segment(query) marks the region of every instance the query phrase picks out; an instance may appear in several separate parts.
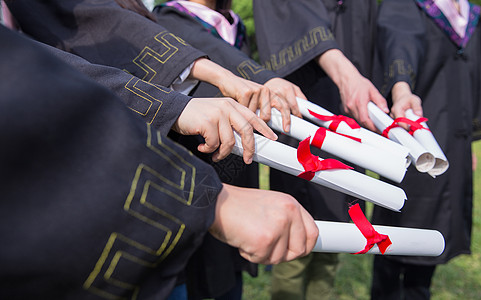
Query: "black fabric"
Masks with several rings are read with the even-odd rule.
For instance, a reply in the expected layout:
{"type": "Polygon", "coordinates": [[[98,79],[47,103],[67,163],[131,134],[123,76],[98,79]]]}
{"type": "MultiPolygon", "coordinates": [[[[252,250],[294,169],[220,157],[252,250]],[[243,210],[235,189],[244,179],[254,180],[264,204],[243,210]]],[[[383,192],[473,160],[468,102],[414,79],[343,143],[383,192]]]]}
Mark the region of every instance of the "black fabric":
{"type": "Polygon", "coordinates": [[[391,259],[405,263],[424,265],[432,265],[445,263],[457,255],[470,253],[472,214],[472,198],[473,197],[471,155],[473,103],[480,100],[480,61],[481,33],[479,24],[461,56],[458,53],[458,48],[432,20],[411,0],[395,1],[387,0],[381,5],[378,23],[378,35],[380,50],[380,58],[383,63],[383,69],[378,71],[385,75],[382,81],[383,86],[390,87],[397,81],[405,81],[414,87],[413,93],[419,96],[422,100],[424,116],[429,119],[428,124],[450,163],[449,169],[443,175],[433,178],[410,167],[400,187],[406,192],[408,200],[400,213],[393,213],[376,206],[373,213],[373,223],[405,227],[436,229],[443,234],[446,244],[443,254],[438,257],[389,257],[391,259]]]}
{"type": "MultiPolygon", "coordinates": [[[[257,42],[261,61],[266,66],[300,87],[308,100],[321,106],[335,114],[343,114],[339,91],[336,85],[319,66],[314,59],[329,49],[340,49],[348,57],[364,76],[370,77],[373,53],[374,23],[377,5],[375,0],[357,1],[343,1],[342,5],[333,0],[303,1],[255,0],[253,3],[257,42]]],[[[348,212],[350,198],[345,195],[278,171],[271,170],[270,186],[273,189],[291,194],[313,215],[315,219],[337,221],[349,221],[348,212]]],[[[298,141],[282,135],[280,140],[297,148],[298,141]]],[[[334,157],[326,153],[319,153],[322,158],[334,157]]]]}
{"type": "MultiPolygon", "coordinates": [[[[221,242],[207,234],[200,249],[195,253],[189,262],[186,274],[186,278],[189,299],[217,298],[238,289],[239,271],[246,271],[252,276],[257,276],[257,264],[250,263],[239,255],[238,249],[221,242]]],[[[172,7],[166,6],[156,6],[153,11],[157,18],[158,23],[183,39],[188,43],[206,53],[210,59],[239,76],[262,84],[272,78],[277,77],[274,73],[263,68],[249,57],[249,49],[246,38],[243,42],[244,47],[240,50],[232,46],[220,38],[213,35],[205,29],[198,20],[172,7]]],[[[213,163],[209,155],[202,154],[196,150],[197,146],[201,141],[201,137],[176,136],[175,140],[184,145],[197,156],[213,165],[222,182],[244,187],[257,188],[259,184],[258,164],[245,165],[241,156],[230,155],[222,161],[213,163]]],[[[200,83],[191,96],[196,97],[206,97],[221,96],[220,91],[215,87],[206,83],[200,83]]]]}
{"type": "Polygon", "coordinates": [[[164,135],[167,135],[173,125],[191,98],[167,88],[155,84],[149,83],[116,68],[96,64],[92,64],[78,56],[44,44],[39,44],[58,58],[73,67],[98,83],[106,87],[120,97],[127,106],[147,123],[150,124],[164,135]]]}
{"type": "MultiPolygon", "coordinates": [[[[206,53],[211,60],[229,70],[238,76],[262,84],[277,76],[277,75],[265,69],[249,57],[249,49],[247,39],[244,39],[242,49],[239,50],[223,40],[213,35],[204,28],[198,20],[170,6],[156,6],[153,11],[157,18],[157,22],[171,32],[180,37],[194,47],[206,53]]],[[[216,96],[221,95],[219,90],[215,87],[207,83],[200,83],[194,95],[199,96],[216,96]]]]}
{"type": "Polygon", "coordinates": [[[0,148],[0,187],[2,194],[0,205],[0,235],[2,239],[0,250],[0,299],[110,299],[114,298],[165,299],[174,285],[177,275],[185,266],[187,260],[200,243],[214,218],[215,200],[221,188],[220,182],[213,169],[136,117],[114,94],[65,64],[31,41],[0,26],[0,77],[0,138],[3,142],[0,148]]]}
{"type": "Polygon", "coordinates": [[[296,1],[280,0],[254,0],[253,5],[256,34],[256,39],[261,63],[268,69],[272,70],[283,77],[292,73],[303,66],[311,60],[328,50],[339,47],[331,30],[326,8],[321,1],[300,0],[296,1]]]}
{"type": "Polygon", "coordinates": [[[122,8],[113,0],[18,0],[7,3],[23,31],[34,38],[42,42],[78,55],[93,63],[110,66],[126,71],[147,82],[169,87],[182,71],[197,59],[205,54],[189,46],[181,39],[170,33],[166,29],[146,18],[131,11],[122,8]]]}
{"type": "Polygon", "coordinates": [[[373,270],[374,268],[371,291],[371,300],[429,300],[431,295],[430,288],[433,275],[435,270],[435,266],[426,266],[405,264],[394,261],[380,255],[376,255],[374,259],[373,270]]]}

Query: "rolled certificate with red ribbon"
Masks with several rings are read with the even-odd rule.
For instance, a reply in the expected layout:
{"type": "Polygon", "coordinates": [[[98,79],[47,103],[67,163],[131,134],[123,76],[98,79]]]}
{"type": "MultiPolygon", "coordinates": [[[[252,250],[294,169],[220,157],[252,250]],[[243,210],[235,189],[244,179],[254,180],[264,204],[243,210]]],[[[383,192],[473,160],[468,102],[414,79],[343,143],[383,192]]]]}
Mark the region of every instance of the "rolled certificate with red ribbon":
{"type": "MultiPolygon", "coordinates": [[[[438,231],[434,230],[381,226],[373,225],[374,230],[389,237],[391,244],[385,250],[384,255],[426,256],[439,256],[444,250],[445,243],[443,235],[438,231]]],[[[356,225],[351,223],[332,222],[322,221],[315,221],[319,231],[319,236],[313,251],[314,252],[347,253],[357,253],[364,250],[366,246],[366,238],[356,225]]],[[[381,254],[378,244],[375,244],[365,253],[370,254],[381,254]]]]}
{"type": "Polygon", "coordinates": [[[444,153],[432,133],[429,129],[426,118],[422,118],[414,114],[411,108],[405,111],[406,118],[414,122],[411,126],[410,132],[416,140],[430,152],[435,158],[435,162],[434,167],[427,173],[434,177],[443,174],[449,167],[449,163],[444,153]]]}
{"type": "Polygon", "coordinates": [[[368,105],[369,116],[377,128],[382,132],[384,136],[392,140],[401,144],[409,149],[409,153],[417,170],[424,173],[429,171],[435,166],[435,157],[412,136],[403,128],[398,125],[399,121],[394,120],[371,101],[368,105]]]}
{"type": "Polygon", "coordinates": [[[329,129],[338,133],[354,137],[361,139],[362,143],[370,145],[372,147],[384,150],[392,155],[398,155],[404,160],[406,169],[410,165],[409,149],[399,144],[389,140],[376,133],[361,127],[352,119],[341,115],[335,115],[322,107],[304,99],[296,98],[302,116],[316,124],[329,129]]]}
{"type": "MultiPolygon", "coordinates": [[[[371,202],[394,211],[399,211],[403,206],[406,199],[406,193],[400,188],[366,175],[349,169],[338,169],[335,165],[333,170],[329,165],[324,170],[313,172],[312,182],[352,196],[358,199],[371,202]]],[[[273,141],[255,133],[255,148],[254,161],[258,162],[286,173],[296,176],[303,174],[310,178],[306,172],[323,166],[322,159],[316,158],[321,162],[320,166],[312,161],[306,163],[313,166],[308,170],[299,162],[297,149],[278,142],[273,141]]],[[[235,132],[236,142],[232,153],[242,156],[243,150],[240,136],[235,132]]]]}
{"type": "Polygon", "coordinates": [[[272,109],[271,114],[271,119],[267,124],[272,128],[288,135],[300,141],[311,136],[310,144],[320,149],[359,166],[372,171],[395,182],[400,183],[404,177],[406,170],[406,160],[402,157],[372,146],[366,143],[362,143],[360,139],[336,133],[323,127],[320,127],[297,117],[291,115],[291,126],[289,132],[283,131],[281,114],[277,109],[272,109]]]}

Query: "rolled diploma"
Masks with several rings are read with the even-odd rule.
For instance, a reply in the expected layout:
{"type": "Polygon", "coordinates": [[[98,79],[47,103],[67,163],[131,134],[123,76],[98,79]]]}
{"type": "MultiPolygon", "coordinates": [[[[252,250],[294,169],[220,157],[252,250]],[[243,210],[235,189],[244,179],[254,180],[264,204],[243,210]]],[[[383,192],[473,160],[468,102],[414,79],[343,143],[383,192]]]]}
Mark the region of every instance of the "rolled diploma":
{"type": "MultiPolygon", "coordinates": [[[[405,192],[400,188],[352,170],[339,169],[318,171],[311,181],[315,183],[352,196],[362,200],[371,202],[394,211],[398,211],[403,207],[406,196],[405,192]]],[[[255,152],[253,160],[286,173],[296,176],[303,172],[305,168],[297,161],[297,149],[281,143],[270,140],[255,133],[255,152]]],[[[232,153],[241,156],[243,152],[242,144],[240,136],[234,132],[235,140],[235,144],[232,153]]]]}
{"type": "MultiPolygon", "coordinates": [[[[372,171],[393,181],[400,183],[404,177],[406,170],[406,160],[402,157],[364,143],[360,143],[349,138],[340,135],[327,129],[325,138],[323,143],[321,149],[338,157],[344,159],[357,165],[372,171]]],[[[291,115],[291,126],[290,132],[284,132],[282,125],[282,117],[280,112],[276,109],[272,109],[271,114],[271,120],[267,123],[271,128],[285,133],[301,141],[310,136],[312,140],[319,127],[311,123],[297,117],[291,115]]]]}
{"type": "MultiPolygon", "coordinates": [[[[407,228],[373,225],[374,229],[381,234],[388,235],[392,243],[383,255],[429,256],[439,256],[444,251],[445,243],[443,235],[438,231],[434,230],[407,228]]],[[[348,223],[321,221],[315,221],[319,231],[319,237],[312,252],[355,253],[363,249],[366,244],[366,239],[359,230],[354,223],[348,223]]],[[[374,245],[367,253],[372,254],[380,254],[378,246],[374,245]]]]}
{"type": "MultiPolygon", "coordinates": [[[[406,169],[410,165],[411,161],[409,154],[409,149],[378,134],[364,128],[359,128],[353,129],[348,125],[343,122],[340,123],[337,132],[356,137],[361,139],[363,143],[369,144],[373,147],[382,149],[390,153],[400,155],[405,161],[405,165],[406,169]]],[[[297,97],[297,102],[301,113],[304,117],[321,126],[328,128],[332,121],[323,121],[318,119],[309,113],[309,110],[318,114],[326,116],[333,116],[334,114],[323,108],[307,100],[297,97]]]]}
{"type": "MultiPolygon", "coordinates": [[[[430,130],[416,130],[413,135],[415,139],[431,153],[435,158],[435,166],[427,173],[433,177],[443,174],[449,167],[449,163],[444,153],[430,130]]],[[[411,108],[405,111],[406,118],[411,120],[416,121],[421,117],[415,115],[411,108]]],[[[422,122],[421,125],[427,128],[429,128],[426,123],[427,122],[422,122]]]]}
{"type": "MultiPolygon", "coordinates": [[[[417,170],[424,173],[430,171],[434,167],[435,159],[433,155],[429,152],[412,136],[404,129],[400,127],[396,127],[391,129],[388,134],[389,138],[403,145],[409,149],[409,153],[417,170]]],[[[377,128],[381,131],[383,131],[394,122],[394,120],[373,103],[371,101],[368,105],[369,116],[377,128]]]]}

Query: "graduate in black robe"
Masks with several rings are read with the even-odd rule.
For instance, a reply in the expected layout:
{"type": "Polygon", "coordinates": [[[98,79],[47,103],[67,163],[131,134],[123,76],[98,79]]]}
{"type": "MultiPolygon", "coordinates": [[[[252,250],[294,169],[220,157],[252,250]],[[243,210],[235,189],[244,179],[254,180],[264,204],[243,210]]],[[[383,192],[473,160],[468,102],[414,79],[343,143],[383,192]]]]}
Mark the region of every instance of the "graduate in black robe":
{"type": "Polygon", "coordinates": [[[1,92],[0,111],[2,148],[0,147],[0,183],[3,194],[0,203],[0,234],[2,241],[0,252],[0,299],[97,299],[112,297],[165,298],[174,284],[178,273],[183,269],[186,260],[197,247],[214,218],[215,200],[221,188],[221,183],[210,167],[191,156],[187,151],[157,132],[154,128],[135,116],[120,100],[107,90],[61,62],[39,46],[0,25],[1,92]]]}
{"type": "MultiPolygon", "coordinates": [[[[113,0],[106,1],[90,0],[54,0],[48,1],[14,0],[7,3],[21,30],[39,41],[78,55],[93,63],[110,66],[126,71],[135,76],[150,83],[168,87],[177,84],[184,76],[213,84],[221,89],[224,96],[233,98],[245,106],[260,107],[264,121],[269,118],[270,104],[280,109],[284,114],[284,122],[289,123],[289,109],[284,99],[271,96],[265,87],[240,78],[216,64],[204,58],[205,54],[187,44],[180,38],[167,31],[164,27],[143,16],[122,7],[113,0]]],[[[181,87],[175,90],[185,90],[181,87]]]]}
{"type": "Polygon", "coordinates": [[[312,249],[317,238],[317,229],[306,211],[295,209],[297,202],[289,196],[271,192],[243,189],[221,184],[212,168],[138,118],[112,93],[56,58],[44,48],[0,25],[1,94],[0,109],[1,137],[4,142],[1,149],[0,183],[3,193],[0,203],[0,234],[2,241],[0,252],[0,299],[117,299],[166,299],[176,281],[176,277],[209,228],[218,238],[243,250],[243,255],[255,262],[283,261],[305,253],[291,249],[312,249]],[[275,224],[256,212],[273,209],[285,220],[275,224]],[[291,222],[305,228],[291,233],[299,239],[293,242],[287,235],[291,222]],[[241,225],[254,227],[238,232],[241,225]],[[261,228],[267,233],[256,237],[261,228]],[[273,239],[260,246],[268,236],[273,239]],[[287,244],[276,241],[288,239],[287,244]]]}
{"type": "MultiPolygon", "coordinates": [[[[254,0],[253,4],[257,43],[261,64],[299,86],[309,100],[336,114],[350,113],[362,125],[374,130],[372,122],[367,118],[367,101],[372,100],[386,111],[388,106],[370,81],[365,78],[370,78],[374,45],[374,24],[377,4],[374,0],[352,1],[316,0],[283,1],[275,0],[254,0]]],[[[298,266],[293,262],[274,267],[272,299],[313,299],[322,294],[327,298],[332,290],[337,262],[337,254],[324,254],[316,253],[300,260],[298,266]]],[[[287,192],[296,197],[316,219],[334,221],[349,221],[348,212],[350,197],[275,170],[271,170],[270,189],[287,192]]],[[[333,156],[321,151],[320,156],[324,158],[333,156]]],[[[285,142],[296,144],[293,140],[285,142]]]]}
{"type": "Polygon", "coordinates": [[[378,21],[378,43],[381,69],[376,74],[380,75],[379,85],[382,92],[394,103],[391,110],[395,117],[403,117],[405,109],[422,104],[422,111],[432,132],[443,150],[450,164],[446,173],[433,178],[410,167],[400,187],[406,192],[408,200],[400,213],[393,213],[376,206],[373,213],[373,223],[404,227],[435,229],[443,233],[446,243],[444,252],[439,257],[403,257],[399,256],[375,257],[372,293],[372,299],[429,299],[431,279],[437,265],[442,264],[459,255],[470,253],[472,214],[472,198],[473,194],[471,152],[473,108],[479,105],[480,91],[480,73],[481,33],[479,22],[479,6],[466,4],[467,25],[462,36],[457,33],[440,8],[431,1],[397,0],[384,0],[380,9],[378,21]]]}

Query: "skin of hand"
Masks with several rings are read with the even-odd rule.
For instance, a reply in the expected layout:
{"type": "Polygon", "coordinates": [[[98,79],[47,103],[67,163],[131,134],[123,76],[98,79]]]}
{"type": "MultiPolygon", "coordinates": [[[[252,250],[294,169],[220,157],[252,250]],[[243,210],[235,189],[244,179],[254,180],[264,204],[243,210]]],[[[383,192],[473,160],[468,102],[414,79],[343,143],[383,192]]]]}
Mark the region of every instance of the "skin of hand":
{"type": "Polygon", "coordinates": [[[283,193],[273,191],[242,188],[225,184],[217,199],[215,219],[209,230],[213,236],[230,245],[239,249],[241,256],[254,263],[275,264],[304,256],[311,252],[318,238],[318,229],[309,213],[291,196],[283,193]]]}
{"type": "Polygon", "coordinates": [[[253,129],[254,128],[266,137],[273,140],[277,140],[277,135],[268,127],[266,123],[259,118],[250,110],[230,98],[192,98],[184,109],[172,128],[177,132],[184,135],[200,135],[204,137],[205,143],[198,146],[199,151],[205,153],[209,153],[216,151],[212,157],[213,161],[218,161],[230,154],[235,143],[233,132],[234,129],[242,138],[243,156],[245,163],[250,164],[252,160],[255,150],[254,136],[253,129]]]}
{"type": "Polygon", "coordinates": [[[228,70],[209,60],[204,58],[196,60],[191,70],[189,77],[195,79],[209,83],[217,87],[223,95],[234,99],[254,112],[260,109],[260,116],[262,120],[267,121],[271,119],[271,107],[274,107],[280,111],[283,117],[283,122],[284,130],[289,131],[290,121],[290,110],[287,101],[271,92],[269,88],[264,86],[237,76],[228,70]]]}
{"type": "Polygon", "coordinates": [[[344,55],[339,49],[330,49],[319,56],[317,61],[319,65],[328,75],[334,82],[340,91],[340,95],[343,107],[346,112],[352,116],[364,127],[373,131],[378,131],[369,116],[367,106],[370,101],[374,103],[386,113],[390,113],[385,99],[371,82],[371,81],[361,75],[357,69],[344,55]]]}
{"type": "Polygon", "coordinates": [[[405,117],[405,111],[411,108],[415,114],[421,117],[423,116],[422,102],[419,96],[413,94],[409,85],[407,82],[400,81],[394,84],[392,90],[391,89],[393,105],[391,109],[391,116],[394,118],[405,117]]]}
{"type": "Polygon", "coordinates": [[[266,86],[270,89],[270,91],[274,93],[278,96],[285,99],[287,103],[292,114],[298,117],[302,118],[297,102],[296,97],[304,99],[308,99],[302,92],[300,88],[296,85],[282,78],[272,78],[263,85],[266,86]]]}

